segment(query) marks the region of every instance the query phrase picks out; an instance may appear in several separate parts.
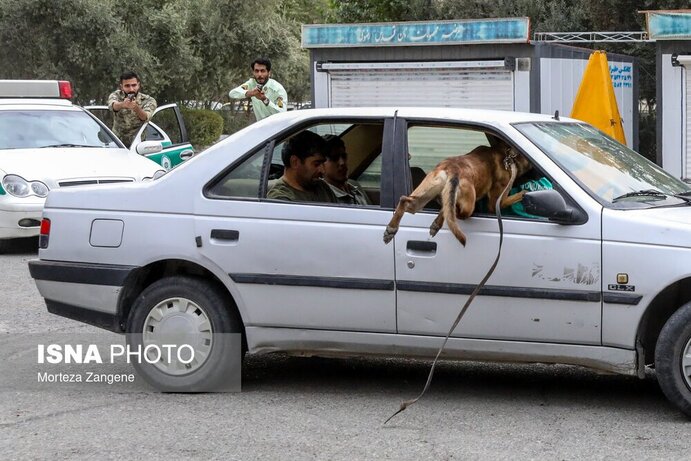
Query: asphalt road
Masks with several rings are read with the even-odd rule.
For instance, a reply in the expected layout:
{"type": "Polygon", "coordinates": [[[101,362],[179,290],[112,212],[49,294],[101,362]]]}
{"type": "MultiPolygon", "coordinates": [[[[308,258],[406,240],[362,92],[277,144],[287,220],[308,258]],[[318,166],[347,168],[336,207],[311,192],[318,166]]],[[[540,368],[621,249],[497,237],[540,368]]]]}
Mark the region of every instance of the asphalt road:
{"type": "MultiPolygon", "coordinates": [[[[598,459],[691,459],[691,423],[665,400],[651,372],[646,379],[599,374],[572,366],[441,363],[427,396],[386,425],[382,423],[397,409],[401,401],[416,396],[424,385],[430,362],[393,359],[331,359],[290,357],[279,355],[247,358],[243,365],[243,392],[220,394],[162,394],[151,391],[138,380],[133,383],[38,383],[37,372],[48,365],[37,365],[37,345],[72,338],[102,338],[106,342],[120,339],[114,334],[49,314],[29,275],[27,261],[35,257],[35,240],[15,242],[10,250],[0,255],[2,308],[0,319],[0,459],[167,459],[279,460],[428,459],[542,459],[551,460],[598,459]]],[[[89,364],[93,373],[135,373],[129,364],[89,364]]],[[[51,370],[68,372],[78,365],[61,365],[51,370]]]]}

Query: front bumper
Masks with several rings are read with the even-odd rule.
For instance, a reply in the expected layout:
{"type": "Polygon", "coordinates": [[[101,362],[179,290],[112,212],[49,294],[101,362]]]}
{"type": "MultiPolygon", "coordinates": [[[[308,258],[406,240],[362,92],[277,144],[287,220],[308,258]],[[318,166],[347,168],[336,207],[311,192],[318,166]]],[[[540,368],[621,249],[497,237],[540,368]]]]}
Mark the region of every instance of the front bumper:
{"type": "Polygon", "coordinates": [[[58,315],[117,332],[121,332],[122,313],[119,309],[119,298],[126,281],[136,266],[128,266],[37,260],[30,260],[29,265],[30,274],[35,280],[39,292],[45,299],[48,311],[58,315]]]}
{"type": "Polygon", "coordinates": [[[30,237],[39,235],[40,225],[45,199],[39,199],[35,197],[27,198],[23,199],[3,194],[0,198],[0,239],[30,237]]]}

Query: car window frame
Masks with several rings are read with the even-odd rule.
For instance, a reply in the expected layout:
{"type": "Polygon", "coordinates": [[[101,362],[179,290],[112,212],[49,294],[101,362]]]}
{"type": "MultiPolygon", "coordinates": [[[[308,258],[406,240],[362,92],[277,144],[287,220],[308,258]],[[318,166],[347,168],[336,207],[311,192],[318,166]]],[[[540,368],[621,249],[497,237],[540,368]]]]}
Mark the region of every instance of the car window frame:
{"type": "MultiPolygon", "coordinates": [[[[108,125],[89,109],[86,107],[79,107],[79,109],[85,112],[103,127],[111,136],[111,137],[115,139],[117,145],[121,148],[127,149],[120,139],[115,134],[108,126],[108,125]]],[[[108,111],[109,109],[105,105],[102,109],[100,106],[91,106],[95,109],[108,111]]]]}
{"type": "MultiPolygon", "coordinates": [[[[646,209],[681,206],[685,205],[681,203],[676,203],[669,205],[657,205],[653,203],[643,202],[636,202],[626,201],[613,203],[601,197],[579,178],[570,169],[563,166],[561,162],[553,158],[552,154],[544,150],[540,145],[533,143],[531,139],[522,132],[517,126],[522,125],[529,125],[536,122],[527,122],[514,122],[510,124],[513,127],[556,165],[585,193],[604,208],[615,210],[623,210],[646,209]]],[[[579,121],[569,121],[563,123],[565,124],[590,126],[589,124],[579,121]]],[[[591,126],[597,130],[601,134],[605,137],[617,142],[619,142],[601,130],[591,126]]],[[[538,123],[545,123],[560,124],[560,122],[554,121],[538,123]]],[[[654,163],[639,153],[644,160],[654,163]]]]}
{"type": "MultiPolygon", "coordinates": [[[[202,193],[205,198],[213,200],[252,201],[293,205],[303,205],[356,208],[367,209],[393,209],[392,193],[384,194],[385,180],[385,158],[392,157],[391,146],[393,139],[391,122],[392,118],[388,116],[341,116],[316,117],[308,119],[279,131],[272,136],[266,141],[255,146],[229,164],[205,183],[202,189],[202,193]],[[353,204],[310,202],[290,202],[266,198],[269,172],[273,151],[277,143],[282,142],[289,137],[317,125],[340,123],[354,124],[361,123],[382,123],[382,174],[380,180],[380,204],[367,206],[353,204]],[[233,170],[263,149],[264,151],[264,158],[262,165],[261,177],[257,197],[242,197],[222,196],[212,193],[212,189],[233,170]],[[388,197],[384,205],[384,195],[388,197]]],[[[392,160],[389,164],[393,165],[392,160]]]]}
{"type": "MultiPolygon", "coordinates": [[[[537,169],[541,175],[548,179],[553,184],[553,189],[560,193],[568,204],[579,209],[585,213],[584,209],[578,203],[553,177],[546,172],[544,168],[510,138],[494,126],[483,122],[458,121],[446,119],[426,118],[406,117],[400,119],[404,125],[403,130],[398,130],[399,143],[405,148],[396,152],[405,152],[406,156],[400,153],[393,158],[397,164],[395,168],[397,172],[395,189],[405,196],[412,194],[412,180],[408,155],[408,129],[412,126],[433,126],[450,127],[480,131],[493,136],[506,143],[518,151],[532,163],[533,169],[537,169]]],[[[550,222],[545,219],[538,219],[515,215],[502,215],[502,219],[521,220],[533,222],[550,222]]],[[[475,211],[471,217],[482,218],[496,218],[496,214],[488,213],[479,213],[475,211]]],[[[439,209],[424,208],[416,213],[437,214],[439,209]]]]}
{"type": "Polygon", "coordinates": [[[109,135],[115,146],[106,145],[101,147],[110,149],[119,148],[126,148],[118,137],[96,116],[88,110],[80,106],[74,105],[69,106],[57,107],[48,109],[38,108],[34,108],[30,109],[26,108],[15,108],[3,110],[3,112],[48,112],[52,113],[57,112],[65,112],[69,113],[74,112],[80,112],[85,113],[93,120],[97,123],[99,127],[109,135]]]}

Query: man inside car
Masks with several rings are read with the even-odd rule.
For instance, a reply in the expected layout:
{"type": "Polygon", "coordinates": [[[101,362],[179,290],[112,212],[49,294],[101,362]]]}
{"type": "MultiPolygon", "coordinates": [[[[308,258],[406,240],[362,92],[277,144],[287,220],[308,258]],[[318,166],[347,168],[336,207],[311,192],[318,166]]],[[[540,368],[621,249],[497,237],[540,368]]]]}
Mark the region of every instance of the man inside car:
{"type": "Polygon", "coordinates": [[[325,141],[318,135],[310,131],[303,131],[289,139],[282,148],[282,160],[285,167],[283,176],[279,178],[268,193],[267,198],[290,201],[307,202],[319,202],[338,203],[337,198],[326,182],[322,180],[324,172],[325,153],[326,149],[325,141]]]}
{"type": "Polygon", "coordinates": [[[369,205],[370,202],[367,196],[354,181],[348,179],[348,167],[347,152],[343,140],[335,135],[329,134],[324,136],[326,143],[326,160],[324,164],[324,179],[336,196],[339,203],[363,205],[369,205]]]}

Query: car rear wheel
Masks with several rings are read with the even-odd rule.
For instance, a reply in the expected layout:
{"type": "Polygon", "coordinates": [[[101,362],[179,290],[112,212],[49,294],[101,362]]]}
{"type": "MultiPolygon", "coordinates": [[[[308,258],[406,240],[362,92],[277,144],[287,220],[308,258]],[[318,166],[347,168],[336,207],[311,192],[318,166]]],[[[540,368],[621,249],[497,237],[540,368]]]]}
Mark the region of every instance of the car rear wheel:
{"type": "Polygon", "coordinates": [[[176,276],[162,279],[147,287],[135,301],[127,326],[127,343],[130,352],[138,352],[131,360],[139,375],[150,384],[160,390],[168,392],[202,392],[226,389],[239,380],[241,353],[241,326],[232,312],[232,302],[217,286],[199,278],[176,276]]]}
{"type": "Polygon", "coordinates": [[[657,342],[655,354],[655,368],[659,384],[665,396],[685,414],[691,418],[691,302],[684,305],[673,314],[663,327],[657,342]]]}

